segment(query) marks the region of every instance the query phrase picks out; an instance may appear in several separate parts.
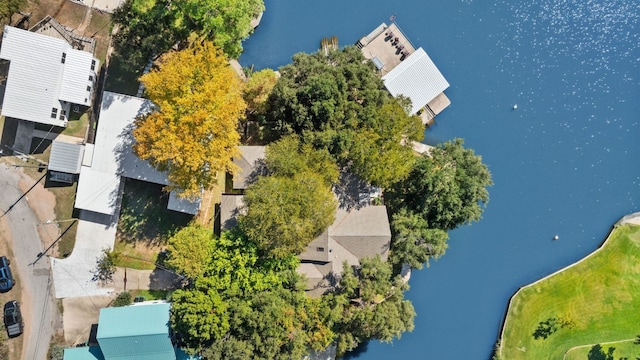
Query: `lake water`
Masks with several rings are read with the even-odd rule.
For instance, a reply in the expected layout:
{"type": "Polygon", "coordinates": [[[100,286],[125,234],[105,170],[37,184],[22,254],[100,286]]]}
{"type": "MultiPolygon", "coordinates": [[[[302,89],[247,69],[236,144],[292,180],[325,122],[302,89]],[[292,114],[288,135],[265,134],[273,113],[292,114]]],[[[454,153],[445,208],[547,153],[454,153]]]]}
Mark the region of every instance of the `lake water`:
{"type": "Polygon", "coordinates": [[[452,86],[446,91],[453,104],[437,118],[438,125],[425,132],[427,143],[433,144],[461,136],[489,166],[496,184],[490,189],[491,199],[481,221],[451,232],[448,254],[425,270],[414,272],[408,296],[417,310],[416,329],[390,345],[372,342],[352,359],[488,359],[496,340],[509,297],[519,288],[579,259],[599,246],[614,222],[627,213],[640,211],[640,23],[640,3],[636,0],[547,0],[507,1],[452,0],[444,1],[407,0],[403,1],[352,0],[299,1],[265,0],[267,9],[260,26],[245,44],[245,52],[239,60],[245,66],[276,68],[289,62],[293,53],[317,51],[321,38],[336,35],[342,45],[352,44],[382,22],[388,22],[391,15],[416,47],[423,46],[452,86]],[[551,240],[556,233],[561,240],[551,240]]]}

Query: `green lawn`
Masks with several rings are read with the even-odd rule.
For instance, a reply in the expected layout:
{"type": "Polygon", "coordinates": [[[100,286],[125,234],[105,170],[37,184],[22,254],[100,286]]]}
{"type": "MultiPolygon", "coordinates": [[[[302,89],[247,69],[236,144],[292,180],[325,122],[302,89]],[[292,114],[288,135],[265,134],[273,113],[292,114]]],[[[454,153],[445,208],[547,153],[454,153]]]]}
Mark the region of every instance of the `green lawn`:
{"type": "Polygon", "coordinates": [[[171,211],[166,209],[168,201],[168,193],[162,191],[162,186],[135,180],[128,179],[125,184],[122,205],[115,243],[115,251],[120,254],[117,266],[146,270],[154,269],[158,254],[166,247],[167,241],[176,231],[185,226],[193,219],[192,215],[171,211]]]}
{"type": "MultiPolygon", "coordinates": [[[[507,318],[502,345],[501,358],[505,360],[530,359],[563,359],[565,352],[574,347],[578,346],[632,339],[640,332],[640,226],[622,225],[614,230],[608,242],[600,251],[581,263],[536,284],[525,288],[514,297],[507,318]],[[544,326],[544,324],[553,324],[555,319],[555,326],[544,326]]],[[[586,359],[591,346],[585,350],[571,351],[571,359],[586,359]]],[[[621,350],[629,343],[610,345],[616,347],[615,358],[626,355],[635,360],[635,354],[623,354],[621,350]]],[[[640,354],[640,345],[636,353],[640,354]]],[[[604,345],[605,350],[610,346],[604,345]]]]}
{"type": "MultiPolygon", "coordinates": [[[[609,348],[614,348],[613,354],[615,359],[622,359],[626,358],[630,360],[634,360],[638,357],[640,357],[640,345],[635,344],[633,340],[629,340],[627,341],[603,344],[600,345],[605,354],[609,348]]],[[[599,357],[592,355],[596,352],[592,350],[593,346],[585,346],[583,347],[570,349],[565,358],[567,360],[601,359],[599,357]],[[592,353],[591,358],[589,357],[591,351],[592,353]]]]}

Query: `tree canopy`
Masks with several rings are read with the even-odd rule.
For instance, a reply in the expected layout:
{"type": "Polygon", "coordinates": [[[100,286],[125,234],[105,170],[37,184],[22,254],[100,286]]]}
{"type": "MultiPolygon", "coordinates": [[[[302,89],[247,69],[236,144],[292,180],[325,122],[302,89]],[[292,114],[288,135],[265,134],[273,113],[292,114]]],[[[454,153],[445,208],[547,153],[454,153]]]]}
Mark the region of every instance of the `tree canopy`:
{"type": "Polygon", "coordinates": [[[158,106],[154,112],[136,119],[136,127],[133,132],[135,138],[134,151],[142,159],[149,160],[150,164],[160,171],[167,171],[170,184],[168,188],[180,190],[183,197],[197,197],[202,189],[210,186],[215,180],[218,173],[232,172],[236,169],[231,159],[237,152],[240,137],[237,131],[238,121],[245,109],[245,104],[242,98],[242,83],[230,66],[219,49],[208,42],[181,51],[168,53],[159,60],[159,66],[141,77],[141,82],[146,86],[146,95],[158,106]]]}
{"type": "Polygon", "coordinates": [[[222,1],[200,0],[128,0],[113,12],[113,20],[120,28],[114,39],[115,51],[128,60],[126,64],[130,70],[140,71],[149,60],[169,51],[171,47],[190,38],[212,41],[230,57],[237,58],[242,51],[241,43],[252,31],[251,21],[264,10],[263,0],[226,0],[222,1]]]}
{"type": "Polygon", "coordinates": [[[400,267],[405,264],[409,265],[412,269],[421,269],[424,263],[428,264],[430,258],[437,259],[444,254],[448,246],[447,243],[448,235],[446,231],[438,229],[433,229],[429,228],[426,220],[420,215],[409,211],[404,208],[397,213],[393,215],[391,225],[393,233],[393,242],[392,251],[389,258],[390,263],[395,266],[400,267]]]}
{"type": "Polygon", "coordinates": [[[197,224],[193,224],[180,230],[169,239],[167,248],[168,256],[166,264],[180,274],[189,279],[194,280],[204,275],[207,270],[213,254],[215,245],[212,232],[205,227],[197,224]]]}
{"type": "MultiPolygon", "coordinates": [[[[299,359],[311,349],[321,349],[327,346],[334,336],[328,325],[324,323],[316,300],[309,299],[300,285],[301,279],[295,272],[298,261],[293,255],[276,260],[260,258],[258,247],[238,232],[223,232],[219,238],[212,237],[200,227],[185,232],[193,235],[193,241],[197,243],[211,243],[212,250],[204,271],[191,281],[190,286],[175,291],[172,296],[171,326],[190,353],[203,352],[208,358],[243,359],[250,353],[254,359],[288,359],[295,354],[299,359]]],[[[170,258],[178,257],[187,255],[170,253],[170,258]]],[[[184,234],[176,234],[176,238],[183,238],[184,234]]]]}
{"type": "Polygon", "coordinates": [[[414,326],[415,311],[410,301],[404,299],[404,291],[408,289],[408,285],[397,275],[393,275],[391,265],[378,257],[361,259],[359,267],[352,268],[345,263],[340,283],[335,292],[329,294],[322,297],[327,322],[331,323],[336,334],[337,354],[342,354],[355,348],[362,343],[372,339],[376,339],[387,342],[400,337],[403,332],[412,331],[414,326]]]}
{"type": "Polygon", "coordinates": [[[21,8],[26,4],[26,0],[3,0],[0,4],[0,24],[10,23],[12,15],[20,11],[21,8]]]}
{"type": "Polygon", "coordinates": [[[456,139],[440,145],[433,150],[430,156],[424,155],[418,159],[407,179],[396,184],[387,194],[388,203],[396,214],[402,207],[411,212],[421,215],[426,221],[429,228],[435,228],[445,230],[450,230],[473,221],[478,221],[489,198],[487,187],[493,184],[490,173],[486,165],[482,163],[482,158],[475,154],[473,150],[464,148],[462,139],[456,139]]]}
{"type": "Polygon", "coordinates": [[[276,73],[270,69],[264,69],[249,75],[244,92],[244,97],[247,107],[248,112],[253,113],[263,113],[266,111],[267,101],[270,94],[277,81],[276,73]]]}
{"type": "Polygon", "coordinates": [[[239,216],[239,224],[244,233],[264,251],[271,256],[279,257],[302,252],[310,242],[329,226],[334,220],[337,205],[330,186],[338,180],[338,168],[326,150],[317,150],[308,144],[304,144],[295,136],[287,136],[267,146],[265,160],[267,175],[261,177],[247,189],[244,199],[246,214],[239,216]]]}
{"type": "Polygon", "coordinates": [[[414,156],[406,140],[421,140],[424,127],[418,117],[407,115],[408,99],[395,100],[391,97],[376,74],[374,65],[363,57],[359,49],[351,46],[325,53],[306,54],[302,53],[294,55],[293,63],[280,68],[281,76],[270,94],[265,116],[266,124],[272,135],[278,137],[290,134],[297,134],[316,147],[327,149],[342,166],[350,166],[351,170],[375,185],[386,187],[407,177],[414,156]]]}

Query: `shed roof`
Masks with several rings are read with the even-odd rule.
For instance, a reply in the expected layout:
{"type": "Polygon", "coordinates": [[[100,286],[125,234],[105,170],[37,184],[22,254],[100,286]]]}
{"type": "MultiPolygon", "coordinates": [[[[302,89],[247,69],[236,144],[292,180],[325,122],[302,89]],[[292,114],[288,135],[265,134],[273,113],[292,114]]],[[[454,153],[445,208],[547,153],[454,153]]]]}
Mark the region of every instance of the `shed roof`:
{"type": "Polygon", "coordinates": [[[237,218],[240,212],[244,205],[243,199],[244,195],[224,194],[221,196],[220,215],[220,226],[221,230],[229,230],[237,225],[237,218]]]}
{"type": "Polygon", "coordinates": [[[53,141],[49,161],[48,169],[52,171],[57,171],[72,174],[78,174],[80,173],[84,152],[84,144],[75,144],[57,140],[53,141]]]}
{"type": "Polygon", "coordinates": [[[191,200],[187,198],[180,198],[175,190],[169,193],[169,198],[168,202],[167,209],[193,215],[197,214],[200,208],[201,200],[201,196],[194,200],[191,200]]]}
{"type": "Polygon", "coordinates": [[[239,146],[240,155],[234,158],[234,162],[239,168],[239,172],[233,176],[233,189],[245,189],[249,186],[248,181],[250,176],[258,165],[260,161],[264,159],[266,150],[265,146],[239,146]]]}
{"type": "Polygon", "coordinates": [[[116,359],[121,360],[127,359],[146,360],[175,360],[176,356],[169,335],[169,319],[170,303],[155,303],[148,304],[100,309],[100,316],[98,326],[97,339],[106,360],[116,359]]]}
{"type": "Polygon", "coordinates": [[[412,102],[411,115],[415,114],[437,96],[450,86],[449,84],[430,58],[422,48],[418,49],[382,78],[387,89],[395,97],[402,95],[408,97],[412,102]]]}
{"type": "Polygon", "coordinates": [[[62,109],[66,107],[64,101],[85,105],[90,105],[92,89],[87,91],[87,86],[94,84],[88,79],[90,75],[95,77],[95,70],[98,60],[88,53],[73,49],[71,45],[63,40],[5,25],[0,55],[1,59],[9,60],[10,64],[2,110],[2,115],[34,122],[64,127],[66,122],[65,116],[59,116],[62,109]],[[53,108],[57,108],[57,116],[51,117],[53,108]],[[95,61],[93,69],[91,69],[91,61],[95,61]]]}

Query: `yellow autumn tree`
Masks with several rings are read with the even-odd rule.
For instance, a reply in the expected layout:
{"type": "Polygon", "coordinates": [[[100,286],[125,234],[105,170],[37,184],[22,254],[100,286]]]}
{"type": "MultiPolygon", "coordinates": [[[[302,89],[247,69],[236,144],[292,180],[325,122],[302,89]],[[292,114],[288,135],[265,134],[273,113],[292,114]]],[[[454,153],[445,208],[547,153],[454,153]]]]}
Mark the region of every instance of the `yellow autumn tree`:
{"type": "Polygon", "coordinates": [[[237,130],[239,118],[243,115],[246,105],[242,98],[244,84],[230,66],[222,51],[210,42],[200,43],[181,51],[168,53],[159,60],[158,66],[140,78],[145,87],[145,95],[156,104],[156,110],[136,120],[134,152],[142,159],[148,160],[156,169],[168,172],[169,190],[179,190],[182,197],[194,198],[200,194],[201,189],[209,187],[215,180],[217,175],[236,170],[232,158],[237,152],[240,137],[237,130]]]}

